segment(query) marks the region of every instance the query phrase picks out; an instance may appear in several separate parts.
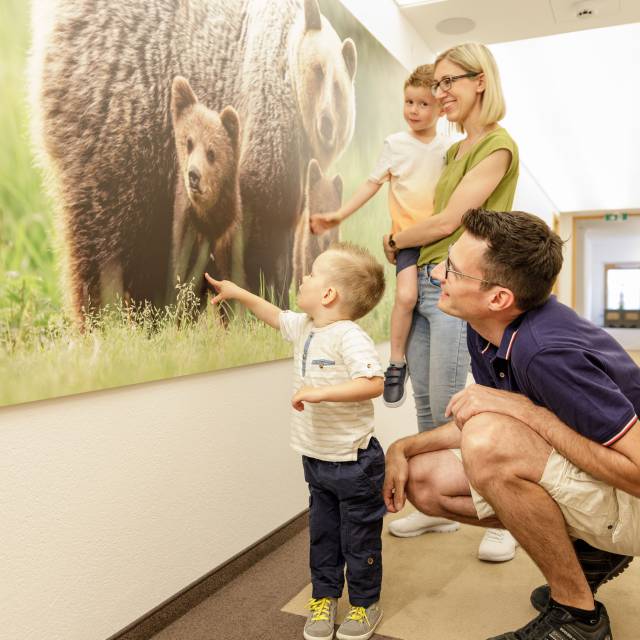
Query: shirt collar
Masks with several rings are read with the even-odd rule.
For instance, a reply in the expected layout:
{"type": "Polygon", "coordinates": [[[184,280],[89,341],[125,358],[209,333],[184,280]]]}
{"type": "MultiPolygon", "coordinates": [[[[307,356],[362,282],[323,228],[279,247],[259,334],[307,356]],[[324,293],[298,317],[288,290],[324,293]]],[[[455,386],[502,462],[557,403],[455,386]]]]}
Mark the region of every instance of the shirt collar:
{"type": "Polygon", "coordinates": [[[500,345],[497,349],[488,341],[478,335],[478,347],[481,354],[500,358],[505,360],[509,360],[520,325],[525,314],[522,314],[512,321],[506,328],[503,334],[500,345]]]}

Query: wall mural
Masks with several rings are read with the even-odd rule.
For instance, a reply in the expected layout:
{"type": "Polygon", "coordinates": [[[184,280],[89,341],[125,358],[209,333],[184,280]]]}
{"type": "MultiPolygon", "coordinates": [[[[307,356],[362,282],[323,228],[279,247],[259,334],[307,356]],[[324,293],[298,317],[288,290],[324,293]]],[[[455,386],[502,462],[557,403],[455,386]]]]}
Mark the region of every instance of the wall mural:
{"type": "MultiPolygon", "coordinates": [[[[0,376],[0,404],[9,404],[270,360],[289,356],[289,347],[276,333],[233,305],[220,312],[209,305],[203,272],[231,279],[285,307],[294,306],[297,285],[315,257],[339,234],[316,237],[307,232],[309,214],[334,210],[368,174],[387,134],[402,128],[402,85],[407,71],[335,0],[34,0],[30,17],[20,0],[3,3],[0,31],[3,148],[0,152],[0,376]]],[[[382,260],[380,240],[388,225],[385,196],[381,195],[340,228],[341,238],[367,245],[382,260]]],[[[362,321],[377,340],[386,338],[392,291],[388,291],[384,302],[362,321]]]]}

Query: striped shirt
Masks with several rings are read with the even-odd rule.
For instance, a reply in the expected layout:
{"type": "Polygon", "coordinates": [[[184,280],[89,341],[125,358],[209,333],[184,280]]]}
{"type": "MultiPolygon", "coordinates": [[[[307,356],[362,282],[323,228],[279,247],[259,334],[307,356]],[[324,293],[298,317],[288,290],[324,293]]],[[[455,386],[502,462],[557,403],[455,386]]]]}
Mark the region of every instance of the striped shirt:
{"type": "MultiPolygon", "coordinates": [[[[383,373],[373,340],[354,322],[347,320],[316,328],[307,314],[284,311],[280,315],[281,332],[284,338],[293,343],[294,351],[293,359],[294,365],[293,394],[304,386],[316,387],[341,384],[360,377],[383,377],[383,373]]],[[[333,402],[305,403],[304,411],[299,412],[292,408],[290,445],[299,454],[325,461],[341,462],[357,460],[358,449],[366,449],[374,431],[374,409],[372,400],[354,402],[333,402]]]]}

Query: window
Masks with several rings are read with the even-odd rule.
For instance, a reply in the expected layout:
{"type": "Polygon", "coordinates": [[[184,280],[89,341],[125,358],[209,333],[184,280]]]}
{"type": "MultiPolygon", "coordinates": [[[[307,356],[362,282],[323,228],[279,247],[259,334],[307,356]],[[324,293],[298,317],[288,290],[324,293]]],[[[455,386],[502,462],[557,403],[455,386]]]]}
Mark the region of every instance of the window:
{"type": "Polygon", "coordinates": [[[640,327],[640,263],[605,264],[605,300],[604,327],[640,327]]]}

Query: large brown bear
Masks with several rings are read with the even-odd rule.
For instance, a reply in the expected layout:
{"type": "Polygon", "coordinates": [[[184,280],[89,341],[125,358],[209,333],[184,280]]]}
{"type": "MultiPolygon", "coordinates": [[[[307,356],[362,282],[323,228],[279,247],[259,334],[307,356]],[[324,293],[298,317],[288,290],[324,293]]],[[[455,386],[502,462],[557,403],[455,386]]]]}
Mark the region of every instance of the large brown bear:
{"type": "Polygon", "coordinates": [[[329,231],[320,235],[312,234],[310,228],[310,215],[326,213],[338,210],[342,203],[343,183],[341,177],[337,175],[332,178],[325,177],[317,161],[313,158],[309,164],[307,173],[305,206],[295,232],[293,259],[293,282],[297,288],[300,284],[304,275],[309,274],[315,258],[327,249],[331,243],[339,240],[339,227],[335,227],[329,231]]]}
{"type": "MultiPolygon", "coordinates": [[[[171,98],[171,112],[177,155],[178,171],[174,209],[172,253],[168,299],[173,302],[177,282],[192,282],[200,292],[204,285],[204,273],[206,268],[212,269],[219,278],[231,278],[231,251],[232,233],[240,218],[240,202],[238,174],[240,124],[235,110],[228,106],[219,113],[209,109],[199,101],[185,78],[178,76],[173,80],[171,98]],[[213,257],[213,265],[207,266],[213,257]]],[[[242,280],[241,275],[236,272],[233,280],[242,280]]]]}
{"type": "Polygon", "coordinates": [[[84,309],[103,304],[115,293],[126,291],[136,301],[147,300],[161,307],[166,301],[170,267],[177,166],[169,104],[172,79],[179,74],[188,78],[193,91],[206,106],[219,112],[229,104],[237,110],[243,130],[240,151],[240,184],[243,213],[244,256],[249,287],[257,291],[262,270],[265,283],[286,305],[291,274],[291,256],[294,230],[302,209],[305,170],[313,156],[324,170],[343,151],[352,136],[355,113],[353,82],[356,70],[356,49],[350,38],[342,41],[319,11],[317,0],[102,0],[34,0],[32,65],[34,121],[41,154],[60,202],[73,305],[80,318],[84,309]]]}

